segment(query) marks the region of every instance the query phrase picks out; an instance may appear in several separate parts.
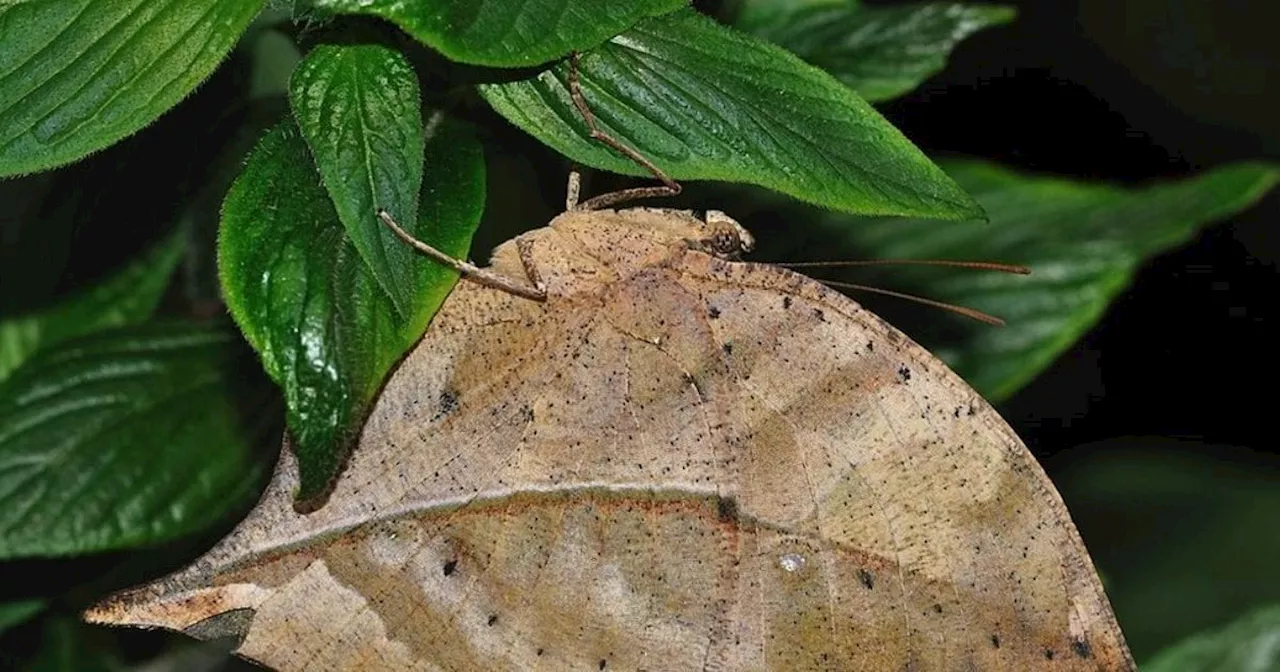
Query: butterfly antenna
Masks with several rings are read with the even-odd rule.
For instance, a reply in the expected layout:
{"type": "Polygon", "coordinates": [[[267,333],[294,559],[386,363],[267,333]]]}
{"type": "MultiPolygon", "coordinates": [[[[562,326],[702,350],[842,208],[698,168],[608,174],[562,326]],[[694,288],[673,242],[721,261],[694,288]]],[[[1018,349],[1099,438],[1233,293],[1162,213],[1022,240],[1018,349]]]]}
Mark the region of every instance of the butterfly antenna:
{"type": "Polygon", "coordinates": [[[999,318],[975,309],[934,300],[910,294],[858,284],[824,279],[817,280],[829,286],[879,294],[907,300],[949,311],[994,326],[1005,326],[1005,322],[999,318]]]}
{"type": "MultiPolygon", "coordinates": [[[[1031,273],[1031,269],[1026,266],[996,262],[943,260],[897,259],[874,259],[868,260],[794,262],[774,262],[773,265],[791,268],[847,267],[860,266],[899,265],[911,265],[958,268],[993,271],[1024,275],[1031,273]]],[[[817,280],[830,286],[891,296],[946,310],[958,314],[995,326],[1004,326],[1005,322],[999,318],[978,310],[904,293],[865,285],[825,279],[817,280]]]]}
{"type": "Polygon", "coordinates": [[[913,265],[947,267],[980,270],[986,270],[1025,275],[1030,274],[1032,270],[1026,266],[996,262],[985,262],[942,260],[897,259],[876,259],[872,260],[793,262],[774,262],[773,265],[792,268],[842,267],[861,266],[894,265],[913,265]]]}

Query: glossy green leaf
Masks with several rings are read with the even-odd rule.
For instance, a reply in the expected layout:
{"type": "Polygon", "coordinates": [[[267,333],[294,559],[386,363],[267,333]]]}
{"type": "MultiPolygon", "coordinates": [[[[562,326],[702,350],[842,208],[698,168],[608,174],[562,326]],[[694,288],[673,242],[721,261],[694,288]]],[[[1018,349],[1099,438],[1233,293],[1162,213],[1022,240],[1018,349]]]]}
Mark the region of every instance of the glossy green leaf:
{"type": "MultiPolygon", "coordinates": [[[[763,186],[812,203],[851,213],[909,215],[956,219],[981,217],[979,206],[873,108],[837,80],[774,45],[720,25],[690,9],[647,20],[581,58],[581,79],[585,98],[607,132],[634,147],[675,179],[741,182],[763,186]]],[[[529,79],[481,86],[481,93],[498,112],[543,142],[578,162],[630,175],[648,174],[641,167],[588,137],[582,116],[572,105],[566,86],[568,63],[562,63],[529,79]]]]}
{"type": "Polygon", "coordinates": [[[262,0],[18,0],[0,3],[0,175],[12,175],[42,170],[67,163],[114,143],[144,127],[183,98],[213,71],[264,4],[262,0]]]}
{"type": "Polygon", "coordinates": [[[416,39],[452,60],[466,63],[499,67],[533,66],[564,56],[570,52],[588,49],[625,30],[643,18],[663,14],[687,5],[687,0],[492,0],[310,0],[308,4],[319,9],[340,13],[358,13],[381,17],[396,24],[416,39]]]}
{"type": "Polygon", "coordinates": [[[967,160],[942,164],[986,209],[991,222],[944,225],[928,220],[854,220],[839,215],[817,214],[832,257],[843,259],[948,259],[1026,264],[1034,271],[1028,276],[966,270],[896,266],[886,271],[860,274],[858,281],[989,312],[1006,320],[1009,325],[997,328],[961,320],[933,319],[947,331],[916,336],[992,401],[1006,398],[1041,371],[1099,319],[1112,299],[1128,284],[1137,266],[1146,258],[1188,241],[1200,227],[1247,208],[1278,182],[1280,170],[1267,164],[1245,163],[1219,168],[1191,178],[1132,189],[1051,177],[1022,175],[987,163],[967,160]]]}
{"type": "Polygon", "coordinates": [[[269,384],[254,384],[256,367],[232,329],[175,324],[131,326],[99,333],[40,350],[0,385],[0,560],[77,555],[159,544],[199,532],[250,499],[261,482],[263,446],[271,444],[275,417],[269,384]]]}
{"type": "Polygon", "coordinates": [[[311,149],[324,184],[349,238],[398,312],[408,314],[415,272],[414,252],[377,219],[375,212],[380,206],[404,221],[416,221],[423,166],[424,137],[420,95],[416,74],[402,55],[381,45],[321,45],[305,57],[290,78],[290,101],[299,128],[311,149]]]}
{"type": "Polygon", "coordinates": [[[104,280],[73,296],[42,311],[0,320],[0,381],[4,380],[14,369],[39,348],[50,346],[67,339],[98,330],[144,321],[152,315],[182,254],[185,237],[175,233],[151,251],[104,280]]]}
{"type": "MultiPolygon", "coordinates": [[[[368,406],[386,374],[419,337],[456,280],[456,272],[421,257],[411,258],[398,271],[409,278],[404,286],[410,312],[402,318],[350,242],[312,164],[302,135],[291,121],[272,129],[256,148],[224,201],[219,241],[219,271],[227,305],[271,377],[285,390],[287,420],[302,475],[299,499],[308,504],[324,494],[350,448],[368,406]]],[[[425,171],[418,220],[400,222],[419,238],[454,256],[465,257],[484,204],[483,150],[465,128],[436,115],[428,124],[425,171]]]]}
{"type": "Polygon", "coordinates": [[[959,42],[978,30],[1011,21],[1016,14],[1012,7],[933,3],[884,6],[855,6],[851,4],[827,2],[808,6],[786,15],[763,21],[749,15],[743,28],[790,50],[808,62],[825,70],[852,88],[868,101],[880,101],[896,97],[908,92],[945,67],[947,57],[959,42]]]}

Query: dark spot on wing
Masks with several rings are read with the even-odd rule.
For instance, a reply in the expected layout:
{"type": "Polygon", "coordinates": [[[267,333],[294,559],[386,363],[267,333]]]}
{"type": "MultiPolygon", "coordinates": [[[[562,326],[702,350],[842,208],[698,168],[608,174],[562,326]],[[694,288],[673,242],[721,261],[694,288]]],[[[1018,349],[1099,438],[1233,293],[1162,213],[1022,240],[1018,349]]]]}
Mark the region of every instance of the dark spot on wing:
{"type": "Polygon", "coordinates": [[[908,382],[911,378],[911,372],[909,368],[905,365],[901,365],[897,372],[899,377],[902,382],[908,382]]]}
{"type": "Polygon", "coordinates": [[[442,570],[443,575],[447,577],[452,575],[456,570],[457,564],[457,560],[449,560],[444,563],[442,570]]]}
{"type": "Polygon", "coordinates": [[[716,319],[720,317],[721,313],[720,309],[714,306],[710,306],[708,309],[708,317],[711,319],[716,319]]]}
{"type": "Polygon", "coordinates": [[[934,612],[940,614],[944,611],[943,610],[942,605],[934,603],[933,608],[934,612]]]}
{"type": "Polygon", "coordinates": [[[874,575],[866,569],[858,569],[858,577],[863,586],[869,590],[874,588],[874,575]]]}
{"type": "Polygon", "coordinates": [[[1087,659],[1091,657],[1091,648],[1087,640],[1081,638],[1072,640],[1072,649],[1078,657],[1087,659]]]}
{"type": "Polygon", "coordinates": [[[782,305],[784,309],[789,309],[792,304],[792,298],[789,296],[784,296],[782,305]]]}
{"type": "Polygon", "coordinates": [[[207,617],[189,626],[183,630],[184,634],[203,639],[217,639],[226,638],[233,639],[239,645],[244,641],[250,630],[257,610],[249,608],[237,608],[207,617]]]}
{"type": "Polygon", "coordinates": [[[993,633],[990,638],[991,643],[993,647],[998,649],[1001,645],[999,636],[993,633]]]}
{"type": "Polygon", "coordinates": [[[717,497],[717,511],[720,522],[732,522],[737,521],[739,515],[737,501],[732,497],[717,497]]]}
{"type": "Polygon", "coordinates": [[[491,627],[497,623],[498,619],[498,615],[489,615],[487,622],[487,626],[491,627]]]}
{"type": "Polygon", "coordinates": [[[529,423],[533,422],[535,415],[532,407],[526,405],[521,407],[520,412],[522,418],[524,422],[529,423]]]}
{"type": "Polygon", "coordinates": [[[874,342],[869,340],[866,345],[866,348],[868,352],[874,352],[874,342]]]}
{"type": "Polygon", "coordinates": [[[449,389],[445,389],[440,394],[437,400],[437,410],[431,421],[437,421],[458,410],[460,404],[457,393],[449,389]]]}
{"type": "Polygon", "coordinates": [[[825,313],[820,309],[815,308],[813,312],[814,316],[820,321],[825,322],[825,313]]]}
{"type": "Polygon", "coordinates": [[[607,661],[605,659],[601,659],[598,664],[598,668],[599,670],[603,670],[605,669],[607,665],[607,661]]]}
{"type": "Polygon", "coordinates": [[[722,350],[725,355],[731,355],[733,351],[733,347],[732,343],[727,342],[722,345],[722,350]]]}
{"type": "Polygon", "coordinates": [[[1044,656],[1046,660],[1053,660],[1055,656],[1055,652],[1051,649],[1046,648],[1044,652],[1044,656]]]}

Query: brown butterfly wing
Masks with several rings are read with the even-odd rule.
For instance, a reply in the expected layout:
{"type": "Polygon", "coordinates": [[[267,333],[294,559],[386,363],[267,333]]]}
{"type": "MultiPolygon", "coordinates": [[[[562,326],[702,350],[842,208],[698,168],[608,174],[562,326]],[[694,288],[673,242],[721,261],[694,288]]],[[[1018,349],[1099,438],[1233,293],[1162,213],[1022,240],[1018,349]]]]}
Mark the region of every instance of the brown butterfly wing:
{"type": "MultiPolygon", "coordinates": [[[[243,655],[280,669],[852,669],[1133,669],[1083,547],[1057,495],[1023,445],[977,395],[927,352],[846,298],[796,274],[772,267],[725,262],[654,239],[642,213],[602,213],[528,234],[552,298],[542,305],[464,282],[450,297],[425,338],[387,385],[329,505],[308,517],[292,513],[288,499],[297,476],[287,461],[264,501],[237,531],[187,572],[110,603],[91,614],[99,620],[211,631],[229,616],[243,655]]],[[[517,269],[509,246],[495,260],[510,275],[517,269]]]]}
{"type": "Polygon", "coordinates": [[[728,263],[693,255],[679,271],[682,284],[705,305],[706,330],[724,355],[738,426],[749,427],[751,463],[741,468],[739,509],[755,518],[845,551],[823,565],[830,604],[844,617],[832,632],[852,652],[851,669],[1038,669],[1134,669],[1087,553],[1058,495],[1028,451],[993,409],[940,361],[879,318],[818,283],[777,267],[728,263]],[[878,614],[872,625],[864,621],[869,611],[878,614]]]}

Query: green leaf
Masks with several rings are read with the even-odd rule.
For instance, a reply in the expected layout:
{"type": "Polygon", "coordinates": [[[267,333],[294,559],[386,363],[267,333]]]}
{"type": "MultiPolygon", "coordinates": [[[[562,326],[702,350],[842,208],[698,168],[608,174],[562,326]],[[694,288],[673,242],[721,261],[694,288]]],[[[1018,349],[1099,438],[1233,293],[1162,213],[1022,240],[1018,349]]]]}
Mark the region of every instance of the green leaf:
{"type": "MultiPolygon", "coordinates": [[[[643,22],[580,59],[584,96],[606,132],[631,145],[675,179],[706,179],[757,184],[815,204],[854,213],[908,215],[956,219],[978,217],[982,214],[976,203],[869,105],[841,83],[774,45],[722,26],[690,9],[643,22]]],[[[499,113],[549,146],[578,162],[630,175],[645,175],[644,169],[589,137],[582,116],[573,106],[566,87],[567,62],[530,78],[509,83],[483,85],[480,92],[499,113]]]]}
{"type": "MultiPolygon", "coordinates": [[[[405,285],[410,313],[402,318],[347,238],[332,202],[328,199],[298,128],[288,121],[269,132],[254,151],[224,201],[219,243],[219,268],[225,297],[234,318],[262,358],[266,371],[285,391],[288,424],[302,473],[299,499],[310,504],[325,493],[359,431],[366,409],[389,370],[417,340],[458,277],[454,271],[423,258],[412,259],[406,268],[414,271],[405,285]]],[[[415,236],[456,257],[465,257],[484,204],[484,167],[481,147],[466,129],[437,115],[427,124],[426,167],[417,222],[400,220],[415,236]]]]}
{"type": "Polygon", "coordinates": [[[262,0],[19,0],[0,4],[0,175],[12,175],[42,170],[68,163],[112,144],[146,126],[188,94],[213,71],[264,4],[262,0]]]}
{"type": "Polygon", "coordinates": [[[146,254],[120,270],[114,275],[80,293],[42,311],[0,320],[0,383],[37,349],[50,346],[73,337],[108,328],[141,322],[150,317],[159,303],[173,271],[181,257],[185,240],[181,233],[175,233],[146,254]]]}
{"type": "Polygon", "coordinates": [[[858,0],[743,0],[736,14],[732,18],[733,25],[741,30],[754,34],[761,30],[767,30],[773,24],[790,22],[791,17],[815,7],[838,7],[853,10],[859,6],[858,0]]]}
{"type": "Polygon", "coordinates": [[[534,66],[566,55],[570,52],[586,50],[625,30],[641,19],[666,13],[687,5],[688,0],[493,0],[418,0],[412,3],[401,0],[309,0],[311,6],[331,12],[369,14],[393,22],[416,39],[454,61],[498,67],[534,66]]]}
{"type": "Polygon", "coordinates": [[[882,101],[905,94],[945,67],[947,56],[958,43],[978,30],[1011,21],[1017,13],[1013,7],[964,5],[953,3],[928,3],[879,7],[824,3],[805,7],[784,17],[762,22],[749,15],[747,24],[740,27],[790,50],[808,62],[825,70],[852,88],[868,101],[882,101]]]}
{"type": "Polygon", "coordinates": [[[45,600],[36,598],[0,603],[0,633],[27,621],[45,609],[47,605],[45,600]]]}
{"type": "Polygon", "coordinates": [[[988,211],[991,223],[945,225],[925,220],[854,220],[838,215],[818,214],[824,232],[840,241],[823,243],[837,258],[987,260],[1028,265],[1034,273],[1024,276],[966,270],[898,266],[875,274],[876,282],[858,281],[989,312],[1006,320],[1009,325],[999,328],[957,320],[948,333],[917,336],[990,400],[1004,400],[1046,367],[1100,318],[1112,299],[1127,286],[1141,261],[1189,240],[1200,227],[1243,210],[1263,196],[1280,178],[1280,170],[1269,164],[1245,163],[1219,168],[1193,178],[1134,189],[1050,177],[1026,176],[981,161],[959,160],[942,164],[988,211]]]}
{"type": "Polygon", "coordinates": [[[232,330],[176,324],[128,326],[42,349],[0,385],[0,560],[77,555],[159,544],[201,531],[253,495],[263,468],[260,448],[273,437],[268,434],[273,420],[267,385],[252,386],[255,368],[232,330]]]}
{"type": "Polygon", "coordinates": [[[416,221],[425,141],[418,84],[414,71],[401,54],[379,45],[337,46],[322,45],[306,56],[290,79],[290,100],[296,121],[313,153],[325,188],[335,204],[344,229],[399,314],[406,315],[414,308],[409,305],[418,263],[413,251],[376,218],[376,210],[381,206],[402,221],[416,221]]]}

